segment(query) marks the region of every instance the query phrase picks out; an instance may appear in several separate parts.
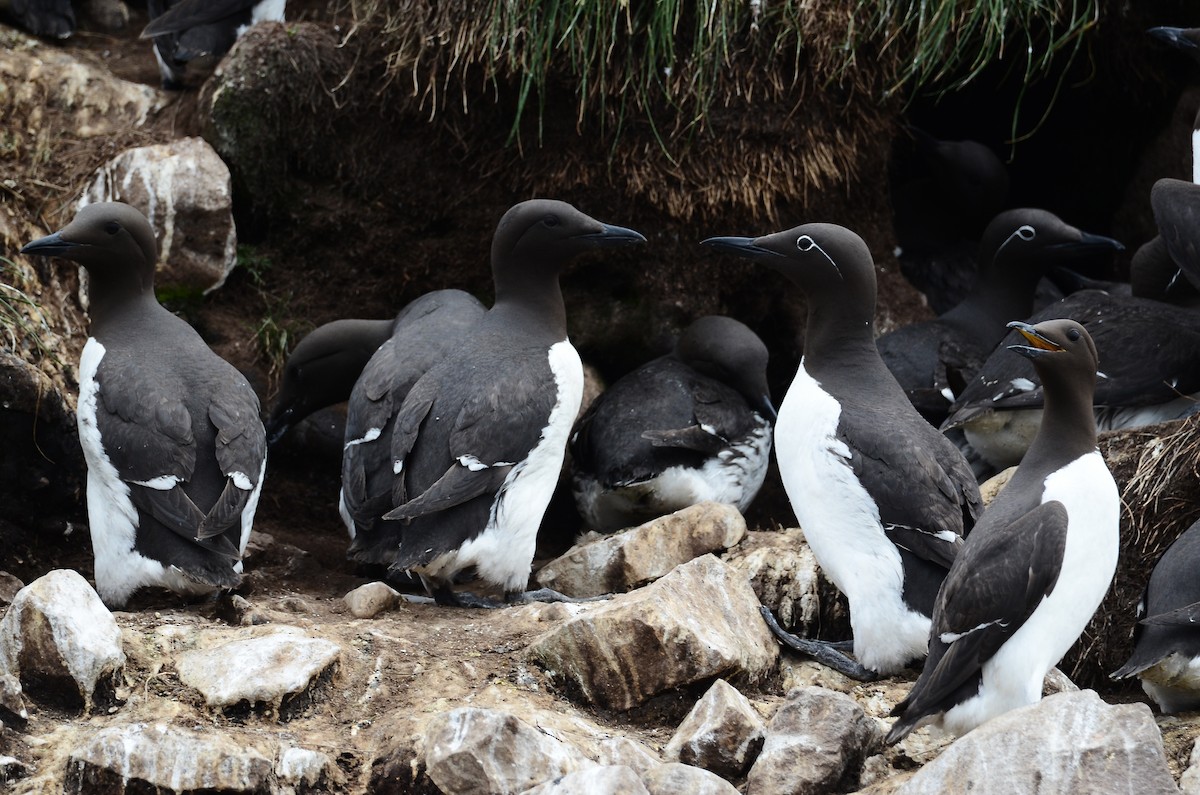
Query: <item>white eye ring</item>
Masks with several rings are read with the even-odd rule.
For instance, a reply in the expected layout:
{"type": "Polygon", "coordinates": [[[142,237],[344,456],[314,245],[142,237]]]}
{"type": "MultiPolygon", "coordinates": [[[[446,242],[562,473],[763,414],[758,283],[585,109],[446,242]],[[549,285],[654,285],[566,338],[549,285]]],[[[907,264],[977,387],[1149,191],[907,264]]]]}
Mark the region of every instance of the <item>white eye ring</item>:
{"type": "Polygon", "coordinates": [[[1034,239],[1036,235],[1036,231],[1032,226],[1024,225],[1016,230],[1016,235],[1020,237],[1023,240],[1028,242],[1034,239]]]}
{"type": "Polygon", "coordinates": [[[808,235],[801,235],[796,241],[796,246],[800,251],[805,252],[812,250],[816,245],[815,241],[808,235]]]}

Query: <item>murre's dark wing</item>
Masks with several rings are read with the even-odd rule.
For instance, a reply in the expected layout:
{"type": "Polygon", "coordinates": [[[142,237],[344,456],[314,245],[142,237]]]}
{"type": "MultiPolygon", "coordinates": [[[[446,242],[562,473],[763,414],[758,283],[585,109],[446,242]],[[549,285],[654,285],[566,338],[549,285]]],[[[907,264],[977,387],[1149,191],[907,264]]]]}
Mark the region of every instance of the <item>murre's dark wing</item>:
{"type": "Polygon", "coordinates": [[[924,669],[909,695],[891,713],[902,716],[889,733],[886,742],[893,743],[913,728],[923,717],[947,710],[976,691],[982,666],[1024,623],[1056,585],[1066,546],[1067,512],[1062,503],[1052,501],[1040,505],[1006,525],[981,525],[967,542],[943,584],[933,612],[929,652],[924,669]]]}
{"type": "Polygon", "coordinates": [[[212,24],[252,9],[259,0],[181,0],[152,20],[140,34],[140,38],[144,39],[171,34],[177,34],[204,25],[212,24]]]}
{"type": "Polygon", "coordinates": [[[1183,276],[1196,287],[1200,287],[1200,188],[1193,183],[1174,179],[1159,179],[1151,190],[1151,204],[1161,237],[1175,265],[1180,268],[1183,276]]]}
{"type": "Polygon", "coordinates": [[[120,377],[113,376],[115,361],[106,356],[97,371],[98,398],[96,402],[96,420],[106,454],[121,480],[129,486],[132,504],[183,538],[225,555],[239,557],[238,549],[225,537],[202,539],[200,533],[207,515],[186,493],[183,484],[191,479],[195,468],[197,452],[190,413],[178,396],[156,386],[153,380],[143,375],[138,364],[127,358],[121,361],[120,377]]]}
{"type": "Polygon", "coordinates": [[[239,379],[230,382],[213,396],[209,408],[209,418],[216,429],[215,452],[219,467],[227,479],[221,495],[209,510],[197,532],[197,538],[206,539],[223,533],[241,522],[241,516],[254,490],[259,486],[266,457],[266,440],[264,427],[259,417],[260,409],[258,398],[245,380],[239,379]]]}

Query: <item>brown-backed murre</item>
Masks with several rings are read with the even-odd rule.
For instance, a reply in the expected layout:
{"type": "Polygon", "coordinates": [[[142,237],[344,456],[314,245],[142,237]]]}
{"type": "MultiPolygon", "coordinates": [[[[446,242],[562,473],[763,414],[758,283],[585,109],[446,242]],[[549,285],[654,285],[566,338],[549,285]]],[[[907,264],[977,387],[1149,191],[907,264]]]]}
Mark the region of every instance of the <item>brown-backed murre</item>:
{"type": "Polygon", "coordinates": [[[967,539],[939,593],[933,616],[929,657],[911,693],[892,712],[900,717],[885,739],[892,744],[920,725],[933,722],[959,735],[996,716],[1041,698],[1043,678],[1077,639],[1109,588],[1117,561],[1120,500],[1115,483],[1096,445],[1096,428],[1090,405],[1097,375],[1097,349],[1083,326],[1071,320],[1050,320],[1034,326],[1019,321],[1010,324],[1026,342],[1009,348],[1033,361],[1045,386],[1045,413],[1038,435],[1010,481],[991,503],[967,539]]]}
{"type": "Polygon", "coordinates": [[[78,416],[79,436],[88,466],[87,498],[97,592],[110,607],[122,606],[133,592],[144,586],[161,586],[183,594],[196,595],[234,587],[241,581],[242,555],[249,537],[265,471],[266,446],[258,399],[245,377],[211,350],[190,326],[161,306],[154,296],[153,285],[157,249],[154,233],[147,219],[133,207],[116,202],[87,205],[63,230],[25,245],[21,252],[72,260],[87,268],[91,335],[80,358],[78,416]]]}
{"type": "Polygon", "coordinates": [[[225,54],[249,27],[261,21],[284,21],[285,0],[153,0],[148,0],[148,10],[151,21],[139,36],[143,39],[152,38],[164,89],[176,90],[183,87],[184,70],[189,62],[203,56],[225,54]]]}
{"type": "MultiPolygon", "coordinates": [[[[492,266],[496,301],[455,352],[430,369],[413,386],[396,412],[385,465],[393,477],[383,525],[374,532],[396,546],[391,568],[418,574],[438,603],[495,605],[451,590],[455,574],[473,565],[480,579],[501,589],[509,601],[520,597],[528,581],[538,527],[558,479],[569,431],[580,406],[583,384],[582,363],[567,338],[565,309],[559,284],[559,272],[574,257],[596,247],[631,245],[645,240],[633,230],[603,224],[562,201],[544,200],[522,201],[504,214],[493,237],[492,266]]],[[[355,538],[357,546],[377,546],[377,540],[355,538]]]]}
{"type": "Polygon", "coordinates": [[[822,569],[848,598],[854,635],[853,648],[859,664],[833,655],[825,643],[777,634],[790,645],[859,678],[894,672],[925,656],[933,602],[939,586],[980,509],[980,497],[972,473],[959,451],[918,414],[881,360],[873,336],[877,276],[869,250],[858,234],[833,224],[810,224],[756,239],[727,237],[710,238],[703,243],[780,270],[808,296],[808,319],[800,368],[781,406],[775,429],[775,452],[786,491],[807,540],[822,569]]]}
{"type": "Polygon", "coordinates": [[[776,413],[770,401],[766,375],[768,349],[751,329],[731,317],[705,316],[686,327],[672,352],[657,358],[626,374],[601,393],[575,425],[570,442],[572,483],[576,506],[590,529],[607,532],[634,526],[705,500],[735,504],[743,513],[761,488],[769,463],[772,424],[776,413]]]}

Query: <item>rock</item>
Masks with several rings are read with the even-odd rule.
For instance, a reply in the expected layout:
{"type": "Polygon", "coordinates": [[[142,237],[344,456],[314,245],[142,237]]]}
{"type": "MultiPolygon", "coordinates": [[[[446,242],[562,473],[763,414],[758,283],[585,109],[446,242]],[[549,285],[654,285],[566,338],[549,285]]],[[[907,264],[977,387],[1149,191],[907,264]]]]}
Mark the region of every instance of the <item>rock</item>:
{"type": "Polygon", "coordinates": [[[770,609],[784,627],[801,635],[834,639],[850,637],[849,613],[846,601],[834,584],[823,575],[799,527],[775,532],[755,531],[748,533],[747,539],[725,557],[727,564],[744,574],[749,580],[761,603],[770,609]]]}
{"type": "Polygon", "coordinates": [[[199,691],[209,707],[227,708],[246,701],[251,705],[266,704],[283,713],[296,707],[296,699],[311,692],[315,680],[321,680],[339,660],[342,648],[327,639],[312,637],[297,627],[274,626],[251,637],[238,639],[210,648],[182,652],[175,658],[175,667],[182,683],[199,691]]]}
{"type": "Polygon", "coordinates": [[[548,631],[532,643],[527,654],[553,678],[563,683],[570,695],[606,708],[622,710],[631,708],[664,691],[717,677],[742,677],[758,680],[772,671],[779,657],[778,645],[758,613],[758,602],[746,580],[710,554],[680,566],[653,584],[594,607],[548,631]]]}
{"type": "Polygon", "coordinates": [[[4,571],[0,571],[0,605],[6,605],[11,604],[17,593],[24,587],[24,583],[17,577],[4,571]]]}
{"type": "Polygon", "coordinates": [[[573,772],[526,790],[525,795],[651,795],[635,771],[629,767],[617,765],[618,766],[598,766],[573,772]]]}
{"type": "Polygon", "coordinates": [[[500,795],[520,793],[545,781],[593,766],[593,762],[572,746],[555,739],[504,711],[466,707],[438,714],[429,721],[424,736],[426,774],[442,792],[460,795],[500,795]]]}
{"type": "Polygon", "coordinates": [[[324,753],[297,747],[289,746],[281,749],[275,768],[277,780],[288,789],[280,795],[303,795],[328,792],[333,781],[341,778],[340,772],[329,757],[324,753]]]}
{"type": "Polygon", "coordinates": [[[1015,465],[1002,471],[993,476],[980,485],[980,495],[984,505],[985,506],[989,505],[1007,484],[1016,470],[1015,465]]]}
{"type": "Polygon", "coordinates": [[[259,752],[208,726],[201,733],[183,730],[164,724],[138,724],[102,728],[71,751],[62,788],[64,795],[121,795],[137,793],[205,793],[269,795],[272,763],[259,752]]]}
{"type": "Polygon", "coordinates": [[[1146,704],[1107,705],[1092,690],[1051,695],[1034,704],[1002,714],[954,741],[938,756],[895,790],[903,795],[970,793],[977,795],[1018,792],[1059,793],[1135,793],[1146,795],[1178,793],[1167,765],[1161,735],[1146,704]]]}
{"type": "Polygon", "coordinates": [[[764,738],[764,722],[749,701],[736,689],[723,680],[717,680],[686,717],[664,749],[666,758],[705,769],[727,778],[740,777],[754,760],[762,747],[764,738]]]}
{"type": "Polygon", "coordinates": [[[0,674],[0,722],[12,726],[23,726],[28,719],[28,714],[24,700],[20,681],[10,674],[0,674]]]}
{"type": "Polygon", "coordinates": [[[97,170],[77,203],[77,209],[101,201],[120,201],[133,205],[146,215],[155,231],[160,249],[155,285],[158,294],[199,295],[220,287],[237,262],[237,238],[232,215],[232,193],[230,172],[213,148],[201,137],[189,137],[162,144],[128,149],[97,170]]]}
{"type": "Polygon", "coordinates": [[[384,582],[378,581],[363,585],[347,593],[343,598],[352,615],[361,619],[373,618],[381,613],[395,608],[402,600],[401,595],[384,582]]]}
{"type": "Polygon", "coordinates": [[[711,502],[703,502],[614,535],[605,536],[573,548],[541,568],[537,575],[538,584],[575,597],[587,597],[632,590],[662,577],[678,565],[692,560],[703,554],[727,549],[737,544],[746,534],[745,520],[735,506],[711,502]]]}
{"type": "Polygon", "coordinates": [[[68,709],[85,710],[110,704],[125,661],[120,631],[112,615],[86,580],[74,570],[59,569],[49,572],[19,592],[0,624],[0,671],[16,677],[30,698],[68,709]]]}
{"type": "Polygon", "coordinates": [[[1200,795],[1200,739],[1193,744],[1188,766],[1183,772],[1179,780],[1179,784],[1182,795],[1200,795]]]}
{"type": "Polygon", "coordinates": [[[642,776],[642,781],[650,795],[675,795],[680,792],[690,795],[735,795],[739,791],[720,776],[703,769],[680,763],[667,763],[657,767],[642,776]]]}
{"type": "Polygon", "coordinates": [[[626,737],[619,736],[606,739],[598,745],[596,761],[603,765],[622,765],[632,768],[640,775],[662,764],[662,760],[643,744],[626,737]]]}
{"type": "Polygon", "coordinates": [[[119,30],[125,27],[129,21],[129,11],[125,4],[122,0],[84,0],[82,6],[84,11],[90,19],[100,27],[107,30],[119,30]]]}
{"type": "Polygon", "coordinates": [[[843,694],[812,687],[792,690],[767,726],[764,747],[748,775],[747,791],[748,795],[799,795],[843,791],[846,783],[852,783],[864,759],[876,750],[880,737],[876,722],[867,716],[853,699],[843,694]]]}
{"type": "Polygon", "coordinates": [[[1043,696],[1050,695],[1062,692],[1077,692],[1081,689],[1064,673],[1057,667],[1052,667],[1047,673],[1043,681],[1043,696]]]}

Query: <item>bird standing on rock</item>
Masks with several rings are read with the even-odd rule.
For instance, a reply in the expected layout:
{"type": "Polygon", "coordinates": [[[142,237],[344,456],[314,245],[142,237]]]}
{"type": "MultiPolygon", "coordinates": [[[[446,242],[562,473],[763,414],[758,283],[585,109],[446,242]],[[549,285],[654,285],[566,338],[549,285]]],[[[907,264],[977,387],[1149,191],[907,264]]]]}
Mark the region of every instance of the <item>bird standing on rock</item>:
{"type": "Polygon", "coordinates": [[[1096,443],[1096,428],[1091,406],[1097,375],[1097,349],[1082,324],[1061,318],[1033,325],[1021,322],[1010,323],[1027,343],[1009,348],[1032,360],[1044,384],[1045,411],[1040,430],[1015,473],[972,530],[943,585],[934,610],[927,663],[909,695],[892,712],[900,716],[886,740],[892,744],[923,723],[933,722],[959,735],[998,715],[1039,700],[1045,675],[1076,641],[1102,600],[1112,580],[1118,556],[1119,494],[1096,443]]]}
{"type": "Polygon", "coordinates": [[[980,496],[970,468],[957,449],[918,414],[879,356],[873,334],[877,278],[870,252],[860,237],[844,227],[830,224],[810,224],[760,238],[717,237],[703,243],[777,269],[804,291],[809,300],[803,359],[780,409],[775,431],[775,450],[783,482],[806,539],[821,568],[848,598],[858,665],[818,641],[803,640],[775,630],[786,643],[862,680],[893,672],[925,656],[933,602],[939,586],[980,509],[980,496]]]}
{"type": "Polygon", "coordinates": [[[732,503],[744,512],[761,488],[769,462],[772,424],[776,413],[770,401],[766,377],[768,351],[756,334],[736,319],[709,315],[696,320],[684,331],[672,352],[642,365],[604,390],[576,425],[571,438],[572,483],[577,507],[590,528],[604,532],[628,528],[705,500],[732,503]]]}
{"type": "Polygon", "coordinates": [[[25,245],[21,252],[77,261],[87,270],[91,332],[79,364],[78,432],[88,468],[87,498],[97,591],[109,607],[122,606],[134,591],[145,586],[160,586],[182,594],[197,595],[235,587],[241,582],[242,556],[250,534],[266,464],[265,432],[259,416],[259,401],[247,380],[233,367],[214,353],[191,327],[157,303],[153,288],[157,248],[153,230],[143,214],[126,204],[112,202],[85,206],[63,230],[25,245]]]}
{"type": "MultiPolygon", "coordinates": [[[[386,506],[379,508],[383,521],[370,538],[354,538],[357,548],[396,544],[391,568],[418,574],[438,603],[492,607],[497,603],[451,590],[456,573],[473,566],[481,579],[500,588],[509,601],[519,598],[528,580],[537,530],[559,476],[570,428],[581,403],[583,379],[581,360],[567,338],[565,309],[559,284],[559,272],[574,257],[592,248],[645,242],[643,236],[631,230],[603,224],[561,201],[533,200],[514,205],[499,222],[491,247],[496,302],[464,339],[455,354],[442,360],[417,380],[397,410],[389,438],[382,438],[383,426],[367,428],[362,437],[346,444],[383,443],[390,452],[384,463],[392,478],[386,506]]],[[[365,507],[356,500],[358,484],[344,483],[346,513],[354,517],[365,507]]]]}

